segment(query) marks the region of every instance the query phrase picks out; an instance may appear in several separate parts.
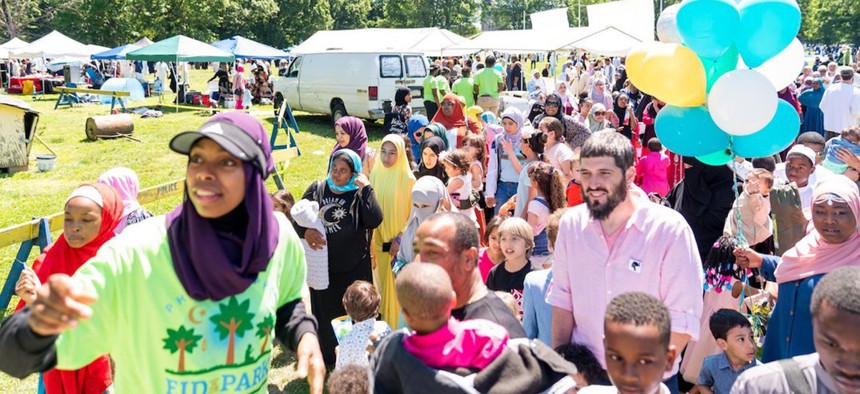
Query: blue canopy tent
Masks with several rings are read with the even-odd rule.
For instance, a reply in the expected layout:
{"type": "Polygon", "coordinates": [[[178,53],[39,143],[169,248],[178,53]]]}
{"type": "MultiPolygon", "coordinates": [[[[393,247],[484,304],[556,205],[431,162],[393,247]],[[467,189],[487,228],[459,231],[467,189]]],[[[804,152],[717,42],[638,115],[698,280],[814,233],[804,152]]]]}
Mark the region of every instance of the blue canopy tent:
{"type": "Polygon", "coordinates": [[[227,52],[232,53],[237,59],[245,59],[249,58],[256,59],[265,59],[267,60],[288,58],[291,56],[286,52],[254,41],[237,35],[227,39],[213,43],[212,45],[227,52]]]}
{"type": "Polygon", "coordinates": [[[139,45],[132,44],[125,45],[110,49],[106,51],[97,53],[92,55],[91,58],[95,60],[125,60],[127,52],[131,52],[141,48],[139,45]]]}

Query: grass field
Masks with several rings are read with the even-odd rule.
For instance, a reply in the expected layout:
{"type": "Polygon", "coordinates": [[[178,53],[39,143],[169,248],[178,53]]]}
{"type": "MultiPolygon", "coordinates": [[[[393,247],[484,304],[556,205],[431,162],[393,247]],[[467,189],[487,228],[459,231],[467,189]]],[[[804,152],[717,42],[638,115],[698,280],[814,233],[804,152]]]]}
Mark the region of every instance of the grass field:
{"type": "MultiPolygon", "coordinates": [[[[14,96],[31,103],[40,114],[38,134],[58,155],[56,168],[49,172],[38,172],[33,161],[29,171],[8,175],[0,175],[0,230],[35,218],[60,212],[65,197],[81,183],[95,181],[99,174],[115,166],[129,167],[139,174],[142,189],[184,177],[185,158],[169,150],[168,141],[179,131],[197,129],[208,117],[210,113],[201,111],[179,111],[165,108],[163,118],[144,119],[134,115],[134,136],[143,142],[124,139],[88,141],[84,132],[85,120],[91,116],[108,114],[109,106],[92,104],[54,110],[55,95],[50,95],[34,100],[28,96],[14,96]]],[[[298,199],[310,183],[325,177],[327,156],[335,141],[329,117],[298,112],[296,117],[301,133],[294,135],[302,155],[291,161],[285,179],[286,188],[298,199]]],[[[292,373],[294,360],[291,354],[282,354],[274,359],[270,377],[269,392],[307,393],[307,384],[295,379],[292,373]]],[[[0,374],[0,393],[35,393],[35,377],[22,381],[0,374]]],[[[0,282],[5,282],[12,263],[19,245],[0,246],[0,282]]],[[[145,206],[156,214],[164,214],[181,201],[181,196],[174,196],[145,206]]],[[[191,76],[192,88],[201,91],[205,90],[205,82],[211,75],[211,70],[193,70],[191,76]]],[[[251,108],[251,113],[259,117],[270,131],[274,120],[270,105],[251,108]]],[[[381,123],[368,124],[370,145],[378,148],[382,138],[381,123]]],[[[140,102],[131,103],[131,107],[148,106],[153,109],[159,98],[152,97],[140,102]]],[[[30,158],[49,151],[39,143],[34,143],[30,158]]],[[[271,178],[267,184],[271,192],[276,190],[271,178]]],[[[39,254],[37,250],[30,254],[29,263],[39,254]]],[[[18,302],[13,299],[10,309],[18,302]]]]}

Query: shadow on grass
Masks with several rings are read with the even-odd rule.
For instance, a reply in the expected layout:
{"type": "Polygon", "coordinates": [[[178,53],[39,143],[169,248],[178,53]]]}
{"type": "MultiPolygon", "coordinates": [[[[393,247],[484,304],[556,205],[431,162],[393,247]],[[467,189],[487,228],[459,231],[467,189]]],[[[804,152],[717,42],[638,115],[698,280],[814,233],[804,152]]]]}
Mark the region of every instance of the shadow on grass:
{"type": "MultiPolygon", "coordinates": [[[[294,115],[301,132],[307,132],[314,135],[325,138],[334,138],[335,134],[330,115],[315,114],[311,114],[299,112],[294,115]]],[[[382,129],[382,121],[363,120],[370,141],[381,140],[385,135],[382,129]]],[[[275,117],[269,117],[262,121],[269,130],[274,125],[275,117]]]]}

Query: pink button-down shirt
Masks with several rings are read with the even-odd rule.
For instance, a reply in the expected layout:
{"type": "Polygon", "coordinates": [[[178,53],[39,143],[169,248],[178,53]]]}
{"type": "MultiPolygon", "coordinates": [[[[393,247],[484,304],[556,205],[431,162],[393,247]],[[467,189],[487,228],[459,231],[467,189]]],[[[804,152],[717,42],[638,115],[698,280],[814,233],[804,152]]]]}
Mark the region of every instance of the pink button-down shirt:
{"type": "MultiPolygon", "coordinates": [[[[703,303],[702,293],[703,271],[695,240],[689,226],[680,214],[670,209],[650,202],[636,201],[636,209],[609,249],[600,222],[591,218],[585,204],[570,209],[561,220],[554,255],[553,273],[554,281],[547,300],[553,306],[573,312],[575,323],[571,341],[588,347],[605,369],[605,355],[603,343],[605,310],[608,304],[613,298],[625,292],[638,291],[653,295],[663,301],[670,311],[672,332],[691,335],[693,341],[698,339],[703,303]]],[[[665,376],[670,377],[678,372],[679,356],[672,371],[665,376]]]]}

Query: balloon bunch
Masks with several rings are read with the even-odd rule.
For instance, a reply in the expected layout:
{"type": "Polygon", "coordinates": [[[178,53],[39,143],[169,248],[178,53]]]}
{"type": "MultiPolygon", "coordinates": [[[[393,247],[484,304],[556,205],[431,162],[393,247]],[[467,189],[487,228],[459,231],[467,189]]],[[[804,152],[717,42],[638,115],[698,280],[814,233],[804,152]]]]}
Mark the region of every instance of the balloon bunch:
{"type": "Polygon", "coordinates": [[[657,32],[660,42],[642,43],[628,54],[626,65],[628,76],[636,87],[668,104],[658,113],[655,123],[656,132],[663,145],[678,155],[692,156],[709,165],[724,165],[735,155],[749,158],[769,156],[787,148],[796,138],[800,125],[800,117],[792,105],[778,98],[777,91],[793,83],[805,63],[803,46],[795,37],[800,30],[801,14],[796,0],[739,0],[739,4],[732,0],[685,0],[664,10],[657,23],[657,32]]]}

